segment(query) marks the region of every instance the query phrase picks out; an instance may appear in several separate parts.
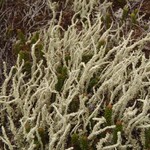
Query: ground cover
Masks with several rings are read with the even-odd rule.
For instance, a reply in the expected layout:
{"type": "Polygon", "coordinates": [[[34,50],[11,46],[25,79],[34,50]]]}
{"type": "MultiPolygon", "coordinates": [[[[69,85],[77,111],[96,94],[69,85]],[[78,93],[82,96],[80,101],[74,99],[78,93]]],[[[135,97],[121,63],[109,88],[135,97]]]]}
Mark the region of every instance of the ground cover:
{"type": "Polygon", "coordinates": [[[85,0],[66,1],[68,0],[46,0],[41,2],[36,0],[18,1],[14,1],[0,0],[1,29],[0,44],[1,51],[0,76],[1,85],[0,92],[0,141],[1,149],[19,150],[21,149],[38,150],[69,150],[73,149],[78,150],[132,149],[139,150],[143,149],[147,150],[150,149],[150,119],[149,115],[150,111],[150,97],[149,93],[150,75],[150,64],[149,59],[150,41],[149,0],[140,1],[110,0],[91,1],[85,0]]]}

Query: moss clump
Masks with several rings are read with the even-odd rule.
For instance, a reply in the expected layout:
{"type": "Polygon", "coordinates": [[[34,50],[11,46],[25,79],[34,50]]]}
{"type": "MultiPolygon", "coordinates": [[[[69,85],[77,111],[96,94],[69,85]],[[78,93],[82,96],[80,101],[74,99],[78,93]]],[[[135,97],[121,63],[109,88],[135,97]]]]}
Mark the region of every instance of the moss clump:
{"type": "Polygon", "coordinates": [[[35,54],[35,55],[37,59],[37,61],[43,60],[45,65],[46,63],[46,62],[43,51],[42,52],[43,48],[43,43],[41,41],[40,43],[36,45],[35,54]]]}
{"type": "Polygon", "coordinates": [[[21,50],[19,53],[21,61],[22,60],[27,61],[31,59],[30,56],[30,55],[29,51],[25,51],[21,50]]]}
{"type": "Polygon", "coordinates": [[[37,135],[35,132],[34,136],[34,140],[35,148],[36,150],[40,150],[42,145],[44,145],[43,146],[44,148],[46,143],[47,144],[49,140],[49,136],[47,131],[42,127],[40,127],[36,130],[38,131],[38,136],[37,135]],[[39,135],[39,137],[41,141],[40,143],[39,139],[38,138],[39,135]],[[41,142],[42,142],[42,143],[41,145],[41,142]]]}
{"type": "Polygon", "coordinates": [[[26,40],[25,34],[24,34],[22,30],[18,29],[17,32],[18,39],[20,40],[20,43],[25,44],[26,40]]]}
{"type": "Polygon", "coordinates": [[[74,148],[74,149],[78,150],[82,150],[80,148],[79,139],[79,135],[75,133],[71,136],[71,143],[74,148]]]}
{"type": "Polygon", "coordinates": [[[10,26],[9,25],[6,31],[6,34],[5,34],[7,38],[8,38],[12,37],[14,33],[14,29],[10,26]]]}
{"type": "Polygon", "coordinates": [[[101,39],[98,43],[98,47],[97,45],[98,50],[103,46],[105,46],[106,42],[104,39],[101,39]]]}
{"type": "Polygon", "coordinates": [[[60,75],[57,76],[58,81],[56,85],[55,84],[55,89],[59,92],[60,92],[64,84],[64,82],[66,78],[66,76],[64,76],[60,74],[60,75]]]}
{"type": "Polygon", "coordinates": [[[123,21],[125,21],[127,19],[129,11],[129,9],[126,5],[123,9],[122,20],[123,21]]]}
{"type": "Polygon", "coordinates": [[[122,4],[126,4],[126,0],[117,0],[118,2],[118,3],[122,4]]]}
{"type": "Polygon", "coordinates": [[[88,150],[89,148],[89,143],[87,137],[88,136],[81,136],[79,140],[80,144],[80,146],[81,150],[88,150]]]}
{"type": "Polygon", "coordinates": [[[19,53],[22,49],[22,45],[23,46],[19,41],[14,44],[13,45],[12,50],[13,48],[13,53],[14,55],[18,55],[19,53]]]}
{"type": "Polygon", "coordinates": [[[69,105],[68,109],[68,113],[77,112],[79,108],[80,102],[78,96],[75,96],[72,100],[70,104],[69,105]]]}
{"type": "Polygon", "coordinates": [[[108,11],[104,17],[102,17],[102,21],[104,24],[107,30],[108,29],[109,29],[111,25],[112,22],[111,15],[108,11]]]}
{"type": "Polygon", "coordinates": [[[89,61],[93,56],[93,54],[84,54],[82,57],[82,63],[83,61],[86,65],[87,61],[88,63],[89,61]]]}
{"type": "Polygon", "coordinates": [[[38,41],[39,37],[39,32],[36,32],[31,38],[31,42],[29,43],[33,44],[37,43],[35,42],[38,41]]]}
{"type": "Polygon", "coordinates": [[[150,128],[149,128],[145,130],[145,147],[146,149],[150,149],[150,128]]]}
{"type": "Polygon", "coordinates": [[[25,124],[25,129],[26,133],[29,133],[31,129],[31,126],[28,120],[25,124]]]}
{"type": "Polygon", "coordinates": [[[48,133],[44,128],[40,127],[38,129],[38,133],[40,137],[43,144],[46,144],[48,141],[49,136],[48,133]]]}
{"type": "Polygon", "coordinates": [[[0,7],[4,4],[5,0],[0,0],[0,7]]]}
{"type": "Polygon", "coordinates": [[[116,127],[113,132],[113,142],[116,143],[118,138],[117,134],[120,130],[121,133],[123,129],[122,122],[121,121],[117,121],[116,123],[116,127]]]}
{"type": "Polygon", "coordinates": [[[67,65],[69,65],[69,61],[71,60],[71,56],[68,54],[66,55],[65,56],[65,60],[67,65]]]}
{"type": "MultiPolygon", "coordinates": [[[[27,72],[27,75],[30,75],[31,73],[32,62],[32,58],[31,53],[32,45],[36,43],[39,38],[39,33],[37,32],[32,36],[30,41],[28,41],[23,33],[20,29],[17,30],[18,38],[18,42],[13,45],[13,49],[14,55],[18,56],[17,55],[19,54],[20,55],[20,59],[21,61],[24,60],[24,63],[23,72],[27,72]]],[[[45,66],[46,62],[46,61],[44,57],[44,53],[42,52],[43,48],[43,44],[44,43],[40,42],[36,45],[35,50],[35,55],[37,59],[37,62],[41,60],[43,60],[43,63],[45,66]]]]}
{"type": "Polygon", "coordinates": [[[104,116],[106,120],[106,126],[112,125],[112,105],[110,104],[107,106],[106,106],[104,114],[104,116]]]}
{"type": "Polygon", "coordinates": [[[32,62],[28,61],[26,61],[23,68],[23,72],[26,72],[28,74],[26,75],[31,75],[32,62]]]}
{"type": "Polygon", "coordinates": [[[59,67],[58,65],[57,72],[57,78],[58,80],[55,86],[55,88],[59,93],[61,91],[65,81],[66,80],[68,76],[68,72],[67,67],[60,65],[59,67]]]}
{"type": "Polygon", "coordinates": [[[133,24],[137,24],[139,22],[137,21],[138,15],[137,17],[138,10],[136,8],[130,15],[132,25],[133,24]]]}
{"type": "Polygon", "coordinates": [[[98,76],[97,78],[95,74],[90,80],[87,90],[87,94],[88,93],[92,91],[94,86],[96,86],[99,81],[99,80],[98,76]]]}
{"type": "Polygon", "coordinates": [[[83,135],[81,135],[81,136],[75,133],[71,136],[71,143],[75,150],[90,150],[89,142],[87,138],[87,136],[83,135]]]}

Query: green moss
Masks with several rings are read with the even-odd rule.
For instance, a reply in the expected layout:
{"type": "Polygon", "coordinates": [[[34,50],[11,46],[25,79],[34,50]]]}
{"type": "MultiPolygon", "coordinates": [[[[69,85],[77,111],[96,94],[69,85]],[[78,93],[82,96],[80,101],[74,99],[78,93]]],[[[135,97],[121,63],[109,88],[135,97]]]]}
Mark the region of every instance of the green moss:
{"type": "Polygon", "coordinates": [[[26,40],[26,38],[23,32],[19,29],[17,31],[18,40],[19,39],[21,43],[25,44],[26,40]]]}
{"type": "Polygon", "coordinates": [[[38,132],[41,138],[44,138],[45,132],[44,128],[40,127],[38,128],[38,132]]]}
{"type": "Polygon", "coordinates": [[[143,29],[144,27],[144,30],[148,30],[149,28],[149,26],[148,25],[144,25],[143,29]]]}
{"type": "Polygon", "coordinates": [[[128,18],[129,9],[126,5],[123,9],[122,20],[122,21],[126,20],[127,16],[128,18]]]}
{"type": "Polygon", "coordinates": [[[145,130],[145,147],[146,149],[150,149],[150,128],[149,128],[145,130]]]}
{"type": "Polygon", "coordinates": [[[93,54],[86,54],[82,56],[82,63],[83,61],[86,65],[87,61],[88,63],[89,61],[93,56],[93,54]]]}
{"type": "Polygon", "coordinates": [[[30,61],[26,61],[23,68],[23,72],[27,72],[28,76],[29,75],[31,74],[31,70],[32,64],[30,61]]]}
{"type": "Polygon", "coordinates": [[[0,7],[4,4],[5,0],[0,0],[0,7]]]}
{"type": "MultiPolygon", "coordinates": [[[[45,147],[45,144],[47,144],[49,140],[49,136],[47,131],[42,127],[39,127],[38,129],[38,133],[41,141],[44,147],[45,147]]],[[[34,144],[36,145],[35,149],[38,150],[42,149],[41,148],[41,144],[35,132],[34,137],[34,144]]]]}
{"type": "Polygon", "coordinates": [[[106,14],[102,19],[102,21],[103,21],[106,28],[107,29],[109,29],[111,25],[112,21],[111,19],[111,15],[108,11],[106,14]]]}
{"type": "Polygon", "coordinates": [[[89,142],[87,138],[87,136],[83,136],[85,135],[81,136],[79,141],[81,150],[89,150],[89,142]]]}
{"type": "Polygon", "coordinates": [[[71,137],[71,143],[75,150],[90,150],[89,142],[87,138],[88,137],[84,135],[80,135],[80,137],[78,134],[74,133],[71,137]]]}
{"type": "Polygon", "coordinates": [[[38,43],[40,44],[36,45],[35,56],[36,54],[37,61],[43,60],[46,59],[42,56],[44,56],[43,50],[42,52],[43,48],[43,44],[42,43],[38,43]]]}
{"type": "Polygon", "coordinates": [[[39,33],[37,32],[32,36],[31,40],[31,44],[34,44],[38,41],[39,37],[39,33]]]}
{"type": "Polygon", "coordinates": [[[116,143],[118,138],[118,137],[117,133],[120,131],[121,133],[123,129],[122,122],[121,121],[117,121],[116,126],[116,127],[113,132],[113,142],[116,143]]]}
{"type": "Polygon", "coordinates": [[[58,81],[55,87],[55,89],[59,92],[60,92],[63,86],[65,79],[66,78],[62,75],[58,75],[57,77],[58,81]]]}
{"type": "Polygon", "coordinates": [[[51,96],[51,102],[50,100],[51,103],[55,102],[56,98],[56,93],[52,93],[51,96]]]}
{"type": "Polygon", "coordinates": [[[13,75],[16,74],[17,70],[17,68],[14,68],[12,72],[13,75]]]}
{"type": "Polygon", "coordinates": [[[79,139],[79,135],[75,133],[71,136],[71,143],[74,148],[74,149],[78,150],[82,150],[80,148],[79,139]]]}
{"type": "Polygon", "coordinates": [[[14,44],[12,50],[13,48],[13,53],[14,55],[18,55],[20,51],[21,50],[23,45],[19,42],[18,42],[14,44]]]}
{"type": "Polygon", "coordinates": [[[30,52],[21,50],[19,53],[20,57],[21,60],[28,61],[30,60],[30,52]]]}
{"type": "Polygon", "coordinates": [[[69,105],[68,109],[68,113],[77,112],[79,108],[80,102],[78,96],[75,96],[74,98],[69,105]]]}
{"type": "Polygon", "coordinates": [[[66,55],[65,58],[66,63],[68,66],[70,59],[71,61],[71,56],[70,55],[66,55]]]}
{"type": "Polygon", "coordinates": [[[58,66],[56,72],[57,70],[57,74],[67,75],[67,71],[68,73],[67,68],[68,67],[65,67],[61,65],[58,66]]]}
{"type": "Polygon", "coordinates": [[[48,133],[44,128],[40,127],[39,126],[38,131],[39,135],[43,144],[46,144],[48,141],[49,136],[48,133]]]}
{"type": "MultiPolygon", "coordinates": [[[[23,68],[23,72],[27,72],[27,75],[30,75],[31,73],[32,62],[31,51],[32,44],[34,44],[39,38],[39,33],[36,33],[31,39],[31,43],[25,43],[27,42],[24,34],[23,33],[20,29],[17,30],[18,36],[19,41],[13,45],[13,52],[17,57],[18,53],[20,55],[20,59],[23,60],[24,60],[25,63],[23,68]]],[[[43,61],[46,66],[46,61],[44,57],[44,53],[42,52],[43,48],[43,43],[41,42],[37,44],[35,48],[35,55],[37,59],[37,61],[43,60],[43,61]]]]}
{"type": "Polygon", "coordinates": [[[92,91],[94,86],[97,86],[95,85],[99,82],[99,78],[95,76],[91,78],[88,86],[87,91],[88,93],[92,91]]]}
{"type": "Polygon", "coordinates": [[[117,0],[118,2],[122,4],[126,3],[126,0],[117,0]]]}
{"type": "Polygon", "coordinates": [[[136,13],[131,13],[130,18],[131,16],[131,22],[135,24],[136,24],[137,20],[137,18],[135,14],[136,13]]]}
{"type": "Polygon", "coordinates": [[[137,24],[137,16],[138,10],[136,8],[130,15],[131,20],[132,24],[137,24]]]}
{"type": "Polygon", "coordinates": [[[95,124],[96,124],[95,119],[94,121],[92,117],[89,121],[89,122],[86,128],[88,133],[89,134],[90,134],[95,124]]]}
{"type": "Polygon", "coordinates": [[[60,92],[64,84],[64,83],[68,76],[68,72],[67,68],[61,65],[57,68],[57,77],[58,81],[55,86],[55,89],[59,92],[60,92]]]}
{"type": "Polygon", "coordinates": [[[10,38],[13,34],[14,29],[10,26],[8,26],[6,33],[6,37],[10,38]]]}
{"type": "Polygon", "coordinates": [[[36,150],[40,150],[41,145],[39,141],[38,140],[37,136],[35,136],[34,139],[35,148],[36,150]]]}
{"type": "Polygon", "coordinates": [[[29,133],[31,129],[31,126],[29,122],[27,121],[25,125],[25,129],[26,133],[29,133]]]}
{"type": "Polygon", "coordinates": [[[110,104],[107,106],[106,106],[104,114],[105,120],[106,118],[106,124],[109,125],[107,126],[112,125],[112,105],[110,104]]]}
{"type": "Polygon", "coordinates": [[[99,49],[106,44],[106,41],[103,39],[101,39],[98,43],[97,49],[98,48],[99,49]]]}

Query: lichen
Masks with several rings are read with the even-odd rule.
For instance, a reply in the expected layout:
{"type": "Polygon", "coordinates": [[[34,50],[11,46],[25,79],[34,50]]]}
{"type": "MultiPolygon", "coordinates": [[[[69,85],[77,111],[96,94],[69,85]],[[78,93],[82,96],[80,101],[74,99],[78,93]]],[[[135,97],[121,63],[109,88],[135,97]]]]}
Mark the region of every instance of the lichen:
{"type": "MultiPolygon", "coordinates": [[[[13,53],[17,59],[13,67],[9,71],[5,62],[3,62],[3,72],[4,80],[0,89],[0,123],[1,127],[0,136],[1,149],[57,150],[69,150],[73,149],[80,150],[86,150],[127,149],[149,149],[149,132],[150,121],[149,117],[150,101],[149,90],[150,64],[149,59],[143,51],[150,41],[150,34],[145,31],[142,35],[137,38],[133,38],[134,33],[133,29],[143,23],[142,18],[139,18],[139,12],[130,8],[124,0],[118,0],[122,14],[120,20],[113,13],[118,6],[114,7],[115,1],[89,1],[91,0],[59,1],[56,0],[52,1],[48,1],[47,5],[51,13],[51,19],[46,26],[37,32],[26,35],[23,30],[18,29],[16,40],[13,44],[13,53]],[[69,22],[65,22],[65,16],[69,16],[69,22]],[[67,4],[69,4],[70,8],[67,13],[67,4]],[[57,11],[63,8],[62,13],[57,11]],[[72,12],[71,16],[68,12],[72,12]]],[[[7,36],[12,35],[11,28],[8,31],[7,36]]]]}

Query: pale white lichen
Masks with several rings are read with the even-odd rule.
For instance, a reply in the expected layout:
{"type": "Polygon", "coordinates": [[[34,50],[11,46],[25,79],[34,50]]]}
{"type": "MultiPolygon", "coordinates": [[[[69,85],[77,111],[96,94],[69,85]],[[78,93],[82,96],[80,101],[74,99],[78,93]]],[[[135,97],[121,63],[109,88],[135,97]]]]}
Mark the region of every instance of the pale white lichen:
{"type": "Polygon", "coordinates": [[[4,76],[6,78],[1,87],[0,96],[0,121],[2,132],[0,140],[12,150],[16,147],[19,149],[28,149],[33,150],[37,148],[48,150],[70,150],[75,148],[71,145],[69,139],[75,132],[81,135],[86,135],[87,139],[91,147],[95,139],[99,136],[99,142],[95,143],[97,150],[106,149],[112,149],[116,148],[123,149],[130,147],[139,149],[141,140],[144,147],[144,133],[143,129],[150,127],[149,116],[149,112],[150,106],[149,102],[150,98],[149,94],[150,76],[150,60],[145,58],[142,48],[146,43],[150,41],[150,35],[149,33],[139,40],[134,42],[132,39],[133,30],[129,31],[126,35],[120,36],[124,29],[123,26],[117,27],[113,22],[108,30],[103,26],[102,18],[107,8],[112,4],[105,1],[101,6],[97,1],[75,0],[73,6],[75,13],[72,20],[72,24],[65,31],[60,25],[61,17],[57,23],[55,19],[56,15],[56,3],[47,2],[53,14],[48,28],[41,31],[41,37],[44,45],[42,51],[44,55],[44,60],[37,61],[36,54],[36,47],[40,41],[39,39],[31,48],[32,65],[31,70],[31,76],[27,77],[27,72],[22,71],[26,62],[20,60],[19,55],[15,66],[7,74],[7,69],[4,62],[4,76]],[[58,76],[62,74],[57,71],[60,66],[67,68],[67,75],[60,91],[55,88],[59,80],[58,76]],[[103,114],[109,102],[112,106],[112,125],[108,125],[106,119],[103,114]],[[113,143],[113,132],[117,127],[116,120],[121,120],[123,128],[123,132],[118,129],[117,134],[117,143],[113,143]],[[78,32],[76,17],[78,13],[81,15],[82,30],[78,32]],[[98,80],[89,93],[87,92],[93,76],[97,76],[98,80]],[[140,135],[141,139],[136,138],[136,134],[134,136],[132,131],[143,128],[140,135]],[[94,8],[97,12],[93,17],[94,22],[89,18],[94,8]],[[43,138],[40,134],[38,129],[42,127],[44,133],[43,138]],[[89,56],[87,63],[83,60],[83,56],[89,56]],[[106,43],[99,47],[99,42],[103,40],[106,43]],[[26,125],[29,121],[29,131],[27,132],[26,125]],[[71,57],[66,61],[66,53],[71,57]],[[10,132],[12,136],[10,140],[9,136],[10,132]],[[4,119],[8,120],[7,124],[4,119]],[[83,17],[86,21],[82,21],[83,17]]]}

